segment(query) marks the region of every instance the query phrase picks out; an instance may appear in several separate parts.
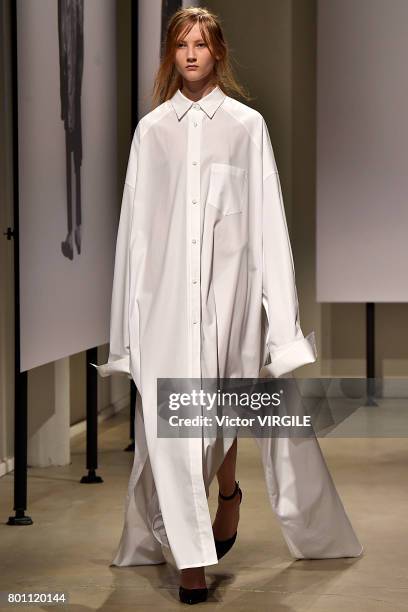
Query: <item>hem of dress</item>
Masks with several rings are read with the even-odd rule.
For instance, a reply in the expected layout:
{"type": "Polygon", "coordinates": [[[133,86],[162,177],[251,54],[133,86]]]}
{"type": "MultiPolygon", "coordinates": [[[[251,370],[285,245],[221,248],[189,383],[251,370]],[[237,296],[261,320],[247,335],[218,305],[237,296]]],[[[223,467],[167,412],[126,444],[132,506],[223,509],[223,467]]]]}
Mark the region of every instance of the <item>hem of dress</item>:
{"type": "Polygon", "coordinates": [[[193,564],[187,564],[177,565],[177,569],[181,570],[184,569],[199,567],[213,565],[218,564],[219,562],[218,557],[216,561],[206,561],[193,564]]]}
{"type": "Polygon", "coordinates": [[[296,560],[308,560],[308,559],[312,560],[327,559],[350,558],[358,558],[362,556],[365,551],[364,546],[361,545],[361,550],[357,553],[340,553],[336,555],[331,554],[323,556],[299,556],[292,553],[291,552],[291,556],[296,560]]]}
{"type": "Polygon", "coordinates": [[[161,565],[167,563],[167,561],[164,557],[164,559],[160,561],[148,561],[141,563],[142,562],[134,563],[124,563],[126,562],[121,563],[117,562],[118,563],[111,562],[108,567],[134,567],[138,566],[157,565],[161,565]]]}

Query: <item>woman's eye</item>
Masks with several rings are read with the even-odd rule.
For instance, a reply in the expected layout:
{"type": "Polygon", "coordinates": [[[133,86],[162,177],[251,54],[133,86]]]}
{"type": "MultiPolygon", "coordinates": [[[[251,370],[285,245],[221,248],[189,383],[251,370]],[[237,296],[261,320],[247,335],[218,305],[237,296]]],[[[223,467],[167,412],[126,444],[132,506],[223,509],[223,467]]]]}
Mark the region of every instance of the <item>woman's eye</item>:
{"type": "MultiPolygon", "coordinates": [[[[207,46],[206,43],[198,43],[197,46],[200,47],[205,47],[207,46]]],[[[184,47],[185,45],[185,43],[179,43],[178,42],[177,47],[181,48],[179,47],[184,47]]]]}

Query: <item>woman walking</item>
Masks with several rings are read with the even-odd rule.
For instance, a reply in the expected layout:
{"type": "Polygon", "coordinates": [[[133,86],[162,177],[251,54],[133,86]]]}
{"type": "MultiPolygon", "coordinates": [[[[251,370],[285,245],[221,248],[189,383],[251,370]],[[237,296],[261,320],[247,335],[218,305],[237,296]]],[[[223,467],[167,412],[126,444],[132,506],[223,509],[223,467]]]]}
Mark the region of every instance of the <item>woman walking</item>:
{"type": "MultiPolygon", "coordinates": [[[[266,123],[261,114],[232,96],[247,96],[232,74],[227,47],[218,18],[204,8],[179,9],[169,21],[164,55],[155,81],[155,108],[139,121],[133,137],[126,176],[117,241],[112,298],[109,360],[97,368],[103,377],[122,371],[134,379],[137,387],[135,457],[129,484],[123,533],[113,564],[121,566],[164,562],[163,546],[168,546],[181,573],[179,595],[182,602],[195,603],[208,598],[204,567],[217,563],[235,543],[243,494],[235,475],[237,439],[204,437],[172,438],[158,436],[157,378],[258,378],[262,372],[278,378],[317,358],[313,331],[306,338],[301,331],[293,262],[277,168],[266,123]],[[210,483],[216,475],[219,487],[218,510],[212,525],[207,500],[210,483]]],[[[334,486],[316,439],[258,438],[268,494],[291,554],[296,558],[358,556],[363,552],[334,486]]]]}

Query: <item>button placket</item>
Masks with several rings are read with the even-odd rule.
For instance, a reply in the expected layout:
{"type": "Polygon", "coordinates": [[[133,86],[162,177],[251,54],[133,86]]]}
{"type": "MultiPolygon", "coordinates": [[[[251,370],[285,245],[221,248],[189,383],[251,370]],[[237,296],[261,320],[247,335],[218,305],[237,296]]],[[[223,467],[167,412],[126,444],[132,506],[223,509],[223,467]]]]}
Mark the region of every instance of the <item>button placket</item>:
{"type": "Polygon", "coordinates": [[[200,230],[200,209],[201,165],[201,146],[202,112],[199,104],[193,104],[188,116],[189,121],[188,138],[188,176],[187,181],[188,187],[187,199],[189,210],[189,246],[190,261],[189,270],[189,320],[191,344],[190,348],[191,354],[192,378],[201,378],[201,292],[200,279],[201,257],[200,230]]]}

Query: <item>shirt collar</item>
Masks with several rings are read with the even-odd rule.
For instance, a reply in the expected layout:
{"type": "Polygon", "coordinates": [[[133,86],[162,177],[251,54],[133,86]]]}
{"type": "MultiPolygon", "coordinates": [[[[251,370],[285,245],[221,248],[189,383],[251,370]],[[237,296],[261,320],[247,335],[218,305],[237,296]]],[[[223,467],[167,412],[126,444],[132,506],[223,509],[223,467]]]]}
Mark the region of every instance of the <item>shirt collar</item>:
{"type": "MultiPolygon", "coordinates": [[[[226,96],[219,86],[217,85],[213,90],[196,102],[206,113],[211,118],[222,103],[226,96]]],[[[183,115],[187,112],[194,103],[194,101],[187,98],[178,88],[174,95],[169,99],[177,115],[178,119],[181,119],[183,115]]]]}

